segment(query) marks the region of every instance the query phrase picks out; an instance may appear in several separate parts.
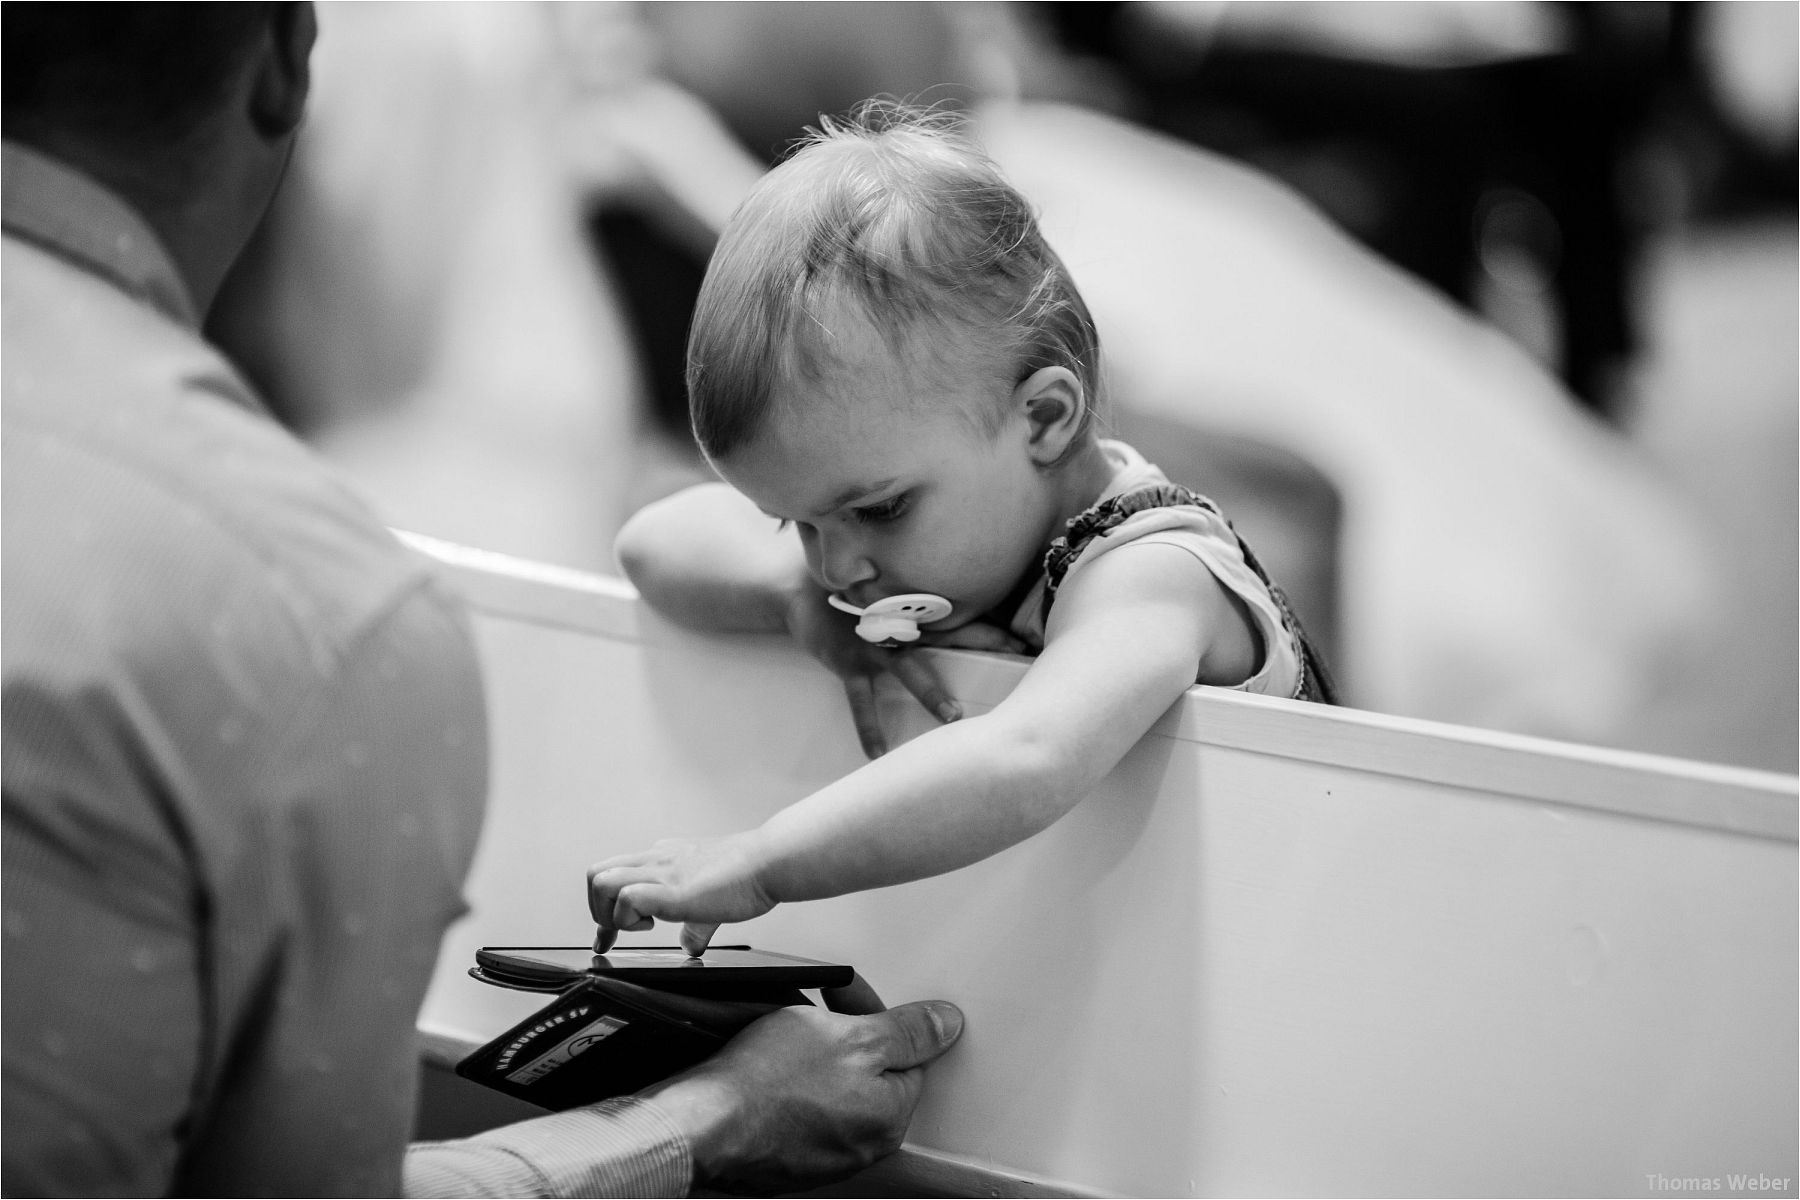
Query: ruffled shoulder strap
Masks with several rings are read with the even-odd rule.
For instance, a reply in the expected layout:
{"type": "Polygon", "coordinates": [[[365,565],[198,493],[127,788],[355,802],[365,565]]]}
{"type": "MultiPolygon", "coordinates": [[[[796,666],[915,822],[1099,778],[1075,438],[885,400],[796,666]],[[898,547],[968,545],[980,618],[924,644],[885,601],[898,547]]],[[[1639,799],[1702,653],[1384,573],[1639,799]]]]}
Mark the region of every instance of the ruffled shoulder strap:
{"type": "Polygon", "coordinates": [[[1337,703],[1337,689],[1322,656],[1307,636],[1283,591],[1269,576],[1254,553],[1216,503],[1204,495],[1172,483],[1154,483],[1102,500],[1068,521],[1065,533],[1054,540],[1046,552],[1043,567],[1046,579],[1042,613],[1046,620],[1064,576],[1089,543],[1139,512],[1162,507],[1198,507],[1220,518],[1232,532],[1243,558],[1274,599],[1284,625],[1298,646],[1302,675],[1299,698],[1332,704],[1337,703]]]}

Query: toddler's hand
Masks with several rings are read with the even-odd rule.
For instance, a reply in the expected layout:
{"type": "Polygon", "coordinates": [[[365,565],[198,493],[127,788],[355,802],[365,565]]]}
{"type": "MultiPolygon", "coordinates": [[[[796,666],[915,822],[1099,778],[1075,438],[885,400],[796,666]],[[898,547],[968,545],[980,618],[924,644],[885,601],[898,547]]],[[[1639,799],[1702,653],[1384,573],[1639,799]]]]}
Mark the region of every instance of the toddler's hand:
{"type": "Polygon", "coordinates": [[[748,920],[770,910],[776,904],[764,891],[758,879],[751,834],[738,834],[706,841],[662,840],[647,851],[613,857],[592,865],[587,871],[589,908],[597,927],[596,952],[604,953],[619,930],[639,931],[651,928],[654,918],[689,921],[681,940],[692,955],[703,950],[720,922],[748,920]]]}
{"type": "Polygon", "coordinates": [[[962,714],[927,660],[904,649],[870,645],[855,634],[856,618],[831,608],[822,590],[809,583],[798,592],[788,607],[789,632],[801,646],[841,678],[850,705],[852,718],[861,745],[868,758],[878,757],[889,748],[879,722],[875,694],[876,678],[888,673],[942,722],[956,721],[962,714]]]}
{"type": "Polygon", "coordinates": [[[943,632],[921,631],[920,646],[934,646],[1016,654],[1026,654],[1027,646],[1021,639],[1006,629],[999,626],[982,622],[972,622],[943,632]]]}

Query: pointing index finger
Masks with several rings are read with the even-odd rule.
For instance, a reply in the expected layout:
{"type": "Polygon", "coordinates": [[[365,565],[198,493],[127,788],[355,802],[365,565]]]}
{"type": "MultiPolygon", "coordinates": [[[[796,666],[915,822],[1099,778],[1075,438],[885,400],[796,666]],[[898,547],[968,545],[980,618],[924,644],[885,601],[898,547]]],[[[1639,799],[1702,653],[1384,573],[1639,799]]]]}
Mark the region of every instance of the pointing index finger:
{"type": "Polygon", "coordinates": [[[689,922],[684,925],[680,935],[680,943],[690,957],[701,958],[718,928],[718,923],[689,922]]]}

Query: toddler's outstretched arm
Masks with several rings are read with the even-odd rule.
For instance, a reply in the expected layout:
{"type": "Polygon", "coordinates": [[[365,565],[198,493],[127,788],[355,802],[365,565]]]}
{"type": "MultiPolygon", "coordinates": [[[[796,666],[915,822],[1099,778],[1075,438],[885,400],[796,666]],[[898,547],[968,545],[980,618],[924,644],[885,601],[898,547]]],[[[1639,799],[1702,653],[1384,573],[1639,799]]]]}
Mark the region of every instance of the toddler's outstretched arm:
{"type": "Polygon", "coordinates": [[[771,817],[757,829],[711,841],[661,843],[650,851],[607,859],[589,870],[589,901],[604,941],[617,929],[642,929],[657,917],[696,923],[685,943],[697,950],[716,923],[748,919],[783,901],[818,898],[923,878],[975,862],[1039,832],[1083,799],[1201,671],[1209,677],[1245,678],[1256,669],[1257,640],[1243,613],[1207,569],[1181,548],[1152,544],[1115,550],[1065,582],[1052,616],[1045,649],[1010,696],[991,712],[932,730],[771,817]]]}

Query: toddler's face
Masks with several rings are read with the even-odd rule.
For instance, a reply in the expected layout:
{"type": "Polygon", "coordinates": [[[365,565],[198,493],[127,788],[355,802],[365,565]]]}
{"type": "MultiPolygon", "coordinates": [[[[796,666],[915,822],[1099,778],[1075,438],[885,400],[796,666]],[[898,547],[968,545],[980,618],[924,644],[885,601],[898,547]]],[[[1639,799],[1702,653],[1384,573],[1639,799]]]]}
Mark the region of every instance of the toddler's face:
{"type": "Polygon", "coordinates": [[[862,607],[889,595],[921,591],[942,596],[954,605],[951,616],[926,628],[950,629],[984,616],[1004,599],[1025,572],[1034,568],[1058,521],[1055,495],[1028,452],[1029,425],[1023,413],[1009,414],[992,436],[969,415],[1001,404],[1010,390],[1005,382],[975,371],[949,382],[950,370],[908,371],[871,330],[859,339],[839,335],[840,360],[822,379],[801,384],[757,439],[716,464],[724,478],[771,516],[794,523],[816,583],[862,607]]]}

